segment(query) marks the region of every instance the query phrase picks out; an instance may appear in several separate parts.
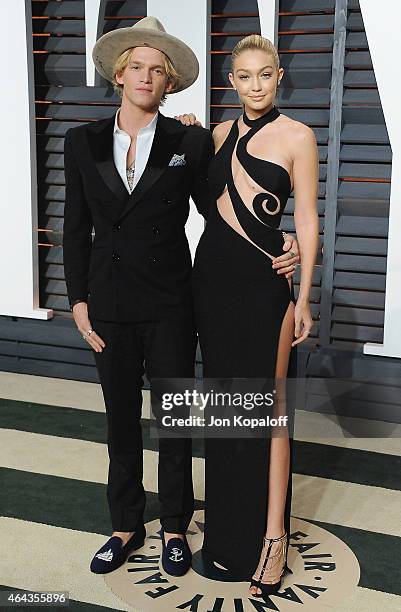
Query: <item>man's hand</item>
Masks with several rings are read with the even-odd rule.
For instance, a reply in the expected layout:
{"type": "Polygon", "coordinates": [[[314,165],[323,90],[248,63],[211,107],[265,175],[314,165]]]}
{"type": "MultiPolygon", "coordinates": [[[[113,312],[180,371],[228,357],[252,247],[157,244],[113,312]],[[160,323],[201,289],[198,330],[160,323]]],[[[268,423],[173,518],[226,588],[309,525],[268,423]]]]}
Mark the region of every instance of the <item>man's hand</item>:
{"type": "Polygon", "coordinates": [[[187,114],[183,114],[176,116],[173,118],[181,122],[182,124],[187,126],[192,125],[197,125],[201,127],[202,127],[202,123],[198,120],[197,119],[195,114],[191,113],[187,114]]]}
{"type": "Polygon", "coordinates": [[[73,314],[74,320],[79,331],[81,335],[96,352],[102,352],[103,348],[106,346],[103,340],[93,331],[88,335],[88,331],[92,330],[88,315],[88,308],[86,302],[79,302],[73,306],[73,314]]]}
{"type": "Polygon", "coordinates": [[[295,271],[297,265],[300,261],[300,257],[298,248],[298,244],[295,238],[289,234],[284,233],[285,241],[283,246],[284,254],[277,257],[272,260],[272,267],[277,270],[277,274],[285,274],[287,279],[292,277],[295,271]]]}

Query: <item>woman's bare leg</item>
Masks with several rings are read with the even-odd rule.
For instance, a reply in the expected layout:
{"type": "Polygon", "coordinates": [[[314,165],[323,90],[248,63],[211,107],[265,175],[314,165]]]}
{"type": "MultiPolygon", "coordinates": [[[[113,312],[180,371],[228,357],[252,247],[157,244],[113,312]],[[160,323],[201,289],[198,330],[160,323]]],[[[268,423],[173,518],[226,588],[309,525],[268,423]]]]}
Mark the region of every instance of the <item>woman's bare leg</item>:
{"type": "MultiPolygon", "coordinates": [[[[271,437],[268,485],[267,529],[265,534],[266,538],[278,538],[284,534],[284,517],[289,475],[290,452],[289,441],[286,428],[282,428],[279,433],[283,435],[271,437]]],[[[278,413],[285,414],[285,380],[287,375],[289,359],[294,330],[294,303],[290,302],[282,323],[279,340],[276,365],[276,382],[278,413]]],[[[261,594],[260,588],[252,586],[250,590],[252,594],[261,594]]],[[[281,543],[273,543],[271,552],[273,556],[281,543]]],[[[259,566],[253,578],[258,579],[259,566]]],[[[261,554],[260,565],[265,555],[261,554]]]]}

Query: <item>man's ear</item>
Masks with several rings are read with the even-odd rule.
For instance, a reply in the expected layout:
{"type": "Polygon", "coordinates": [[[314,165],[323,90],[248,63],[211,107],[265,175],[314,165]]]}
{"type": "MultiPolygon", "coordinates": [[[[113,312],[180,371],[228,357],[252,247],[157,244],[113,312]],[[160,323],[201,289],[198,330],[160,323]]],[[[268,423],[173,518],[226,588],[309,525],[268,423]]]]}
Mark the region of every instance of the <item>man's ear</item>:
{"type": "Polygon", "coordinates": [[[165,88],[165,92],[163,92],[167,94],[170,93],[173,88],[173,84],[169,81],[168,80],[165,88]]]}
{"type": "Polygon", "coordinates": [[[115,79],[118,84],[123,85],[124,85],[123,75],[123,71],[117,71],[115,74],[115,79]]]}

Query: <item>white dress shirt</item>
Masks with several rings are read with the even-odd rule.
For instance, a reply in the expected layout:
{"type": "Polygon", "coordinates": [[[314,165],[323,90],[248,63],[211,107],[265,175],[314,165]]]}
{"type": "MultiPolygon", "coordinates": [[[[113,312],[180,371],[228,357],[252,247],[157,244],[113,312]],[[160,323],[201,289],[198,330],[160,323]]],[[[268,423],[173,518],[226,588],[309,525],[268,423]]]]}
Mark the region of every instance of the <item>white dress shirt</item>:
{"type": "Polygon", "coordinates": [[[115,118],[113,137],[113,153],[115,165],[129,193],[133,193],[132,192],[142,175],[147,164],[153,142],[158,116],[158,111],[148,125],[140,129],[138,132],[136,143],[135,164],[135,170],[132,190],[130,188],[127,177],[127,156],[131,143],[131,139],[130,135],[119,127],[118,120],[120,109],[118,109],[115,118]]]}

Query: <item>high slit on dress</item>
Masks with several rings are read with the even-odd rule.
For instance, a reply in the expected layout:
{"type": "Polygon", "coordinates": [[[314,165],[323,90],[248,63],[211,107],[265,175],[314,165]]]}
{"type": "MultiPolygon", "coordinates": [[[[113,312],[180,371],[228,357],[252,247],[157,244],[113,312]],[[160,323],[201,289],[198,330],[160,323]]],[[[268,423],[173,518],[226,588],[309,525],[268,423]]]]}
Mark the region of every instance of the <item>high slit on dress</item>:
{"type": "MultiPolygon", "coordinates": [[[[290,303],[296,304],[293,284],[271,267],[271,258],[283,254],[284,234],[278,227],[291,190],[291,181],[288,172],[280,165],[254,157],[247,150],[248,143],[257,132],[280,115],[274,106],[266,115],[253,121],[244,116],[248,131],[239,138],[238,119],[234,122],[226,139],[211,161],[209,169],[209,184],[216,204],[212,206],[196,252],[193,275],[193,287],[195,314],[202,356],[204,378],[244,378],[275,379],[281,326],[290,303]]],[[[204,557],[223,566],[226,579],[249,580],[256,570],[266,529],[270,443],[270,437],[260,438],[205,438],[205,518],[203,551],[204,557]]],[[[290,469],[285,508],[285,529],[289,535],[292,480],[292,439],[290,435],[290,469]]],[[[290,344],[280,349],[289,352],[287,378],[296,377],[296,348],[290,344]]]]}

